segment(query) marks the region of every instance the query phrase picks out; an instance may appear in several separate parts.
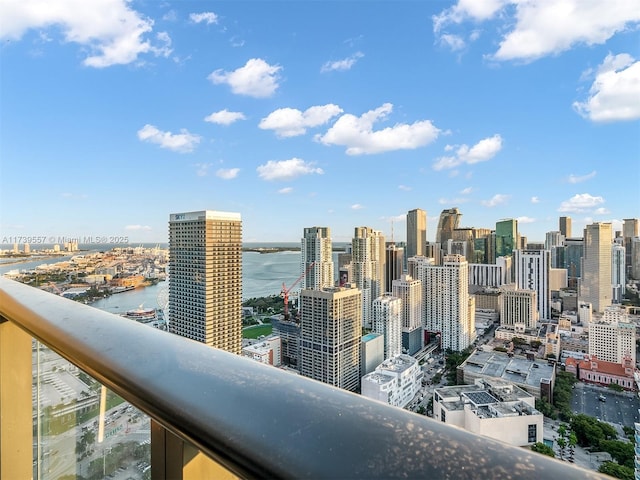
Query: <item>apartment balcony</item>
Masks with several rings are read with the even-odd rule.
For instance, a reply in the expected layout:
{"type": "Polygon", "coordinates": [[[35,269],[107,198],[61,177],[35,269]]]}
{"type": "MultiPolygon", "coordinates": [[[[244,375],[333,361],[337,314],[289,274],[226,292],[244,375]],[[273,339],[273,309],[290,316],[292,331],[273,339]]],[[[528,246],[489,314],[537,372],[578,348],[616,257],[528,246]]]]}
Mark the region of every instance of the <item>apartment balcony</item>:
{"type": "MultiPolygon", "coordinates": [[[[0,277],[0,479],[101,478],[115,470],[112,452],[119,448],[110,442],[105,389],[99,387],[100,400],[86,400],[101,405],[95,420],[77,410],[74,427],[60,433],[44,428],[39,393],[41,365],[31,363],[40,350],[32,348],[34,338],[78,368],[127,401],[119,410],[134,409],[150,418],[149,440],[136,439],[142,445],[151,445],[148,459],[136,463],[149,466],[138,470],[134,478],[294,478],[333,479],[418,478],[476,478],[480,479],[603,478],[596,474],[521,448],[512,447],[400,409],[389,406],[159,330],[0,277]],[[81,459],[84,433],[97,425],[97,439],[92,444],[93,460],[81,459]],[[102,472],[95,472],[101,458],[102,472]]],[[[113,435],[128,435],[114,427],[113,435]]]]}

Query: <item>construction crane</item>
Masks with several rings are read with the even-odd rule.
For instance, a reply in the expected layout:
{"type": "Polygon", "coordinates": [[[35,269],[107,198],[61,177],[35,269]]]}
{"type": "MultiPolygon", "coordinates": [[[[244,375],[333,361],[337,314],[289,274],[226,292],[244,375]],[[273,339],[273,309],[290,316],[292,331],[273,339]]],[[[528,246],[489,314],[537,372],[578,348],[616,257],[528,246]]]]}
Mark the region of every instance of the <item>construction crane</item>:
{"type": "Polygon", "coordinates": [[[284,300],[284,320],[287,321],[289,320],[289,310],[288,312],[289,295],[290,291],[304,278],[315,264],[313,261],[307,268],[293,283],[288,289],[283,281],[282,287],[281,296],[284,300]]]}

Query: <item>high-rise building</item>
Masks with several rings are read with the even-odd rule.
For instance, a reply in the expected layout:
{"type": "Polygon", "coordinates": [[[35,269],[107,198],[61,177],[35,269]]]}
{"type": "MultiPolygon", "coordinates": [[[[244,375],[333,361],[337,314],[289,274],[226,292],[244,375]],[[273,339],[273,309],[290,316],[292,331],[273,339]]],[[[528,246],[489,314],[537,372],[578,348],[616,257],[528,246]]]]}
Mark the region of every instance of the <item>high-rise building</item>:
{"type": "Polygon", "coordinates": [[[391,293],[393,280],[399,279],[403,275],[404,265],[404,249],[393,243],[388,243],[386,247],[385,275],[385,284],[384,293],[391,293]]]}
{"type": "Polygon", "coordinates": [[[373,317],[372,332],[381,334],[384,338],[384,359],[386,359],[402,353],[402,319],[403,307],[401,298],[390,295],[383,295],[374,300],[373,305],[373,317]]]}
{"type": "Polygon", "coordinates": [[[632,239],[631,244],[632,255],[631,258],[631,276],[633,279],[640,280],[640,237],[636,237],[632,239]]]}
{"type": "Polygon", "coordinates": [[[500,321],[501,325],[522,325],[528,329],[535,328],[538,318],[536,292],[532,290],[516,290],[505,288],[501,290],[500,301],[500,321]]]}
{"type": "Polygon", "coordinates": [[[427,224],[427,215],[426,211],[419,209],[409,210],[406,216],[406,239],[407,247],[406,249],[408,257],[419,255],[424,255],[424,249],[426,244],[427,224]]]}
{"type": "Polygon", "coordinates": [[[606,306],[611,305],[611,264],[612,227],[611,223],[593,223],[584,228],[584,246],[582,262],[582,276],[579,283],[579,300],[592,304],[593,312],[602,312],[606,306]]]}
{"type": "Polygon", "coordinates": [[[301,337],[299,353],[299,370],[302,375],[346,390],[355,391],[360,388],[360,352],[362,332],[362,295],[359,289],[353,288],[334,287],[321,290],[302,290],[300,295],[301,337]]]}
{"type": "Polygon", "coordinates": [[[383,293],[385,268],[385,240],[382,232],[366,227],[356,227],[352,241],[352,282],[362,291],[362,320],[364,328],[371,328],[371,307],[373,300],[383,293]]]}
{"type": "Polygon", "coordinates": [[[551,297],[550,281],[551,255],[549,250],[515,250],[514,255],[516,286],[517,290],[531,290],[536,292],[537,298],[537,303],[536,308],[542,321],[551,319],[551,309],[550,305],[551,297]]]}
{"type": "Polygon", "coordinates": [[[621,245],[615,244],[612,247],[612,303],[618,304],[622,303],[622,300],[625,294],[626,282],[625,248],[621,245]]]}
{"type": "Polygon", "coordinates": [[[567,269],[569,280],[574,279],[577,283],[577,279],[581,277],[582,273],[582,259],[584,252],[584,238],[565,238],[564,244],[565,246],[563,268],[567,269]]]}
{"type": "Polygon", "coordinates": [[[332,255],[332,243],[330,229],[329,227],[309,227],[304,229],[303,236],[301,240],[301,274],[307,273],[302,277],[302,289],[311,289],[318,290],[326,287],[330,287],[334,286],[334,267],[332,255]]]}
{"type": "MultiPolygon", "coordinates": [[[[419,351],[423,346],[423,330],[422,326],[423,306],[423,290],[421,281],[408,275],[404,275],[399,279],[394,281],[392,287],[392,294],[401,300],[402,316],[402,346],[405,351],[411,355],[419,351]]],[[[413,260],[425,257],[413,257],[413,260]]]]}
{"type": "Polygon", "coordinates": [[[441,212],[436,233],[436,243],[442,245],[446,244],[447,240],[453,239],[453,233],[454,229],[458,228],[462,214],[460,212],[458,208],[452,208],[450,209],[445,209],[441,212]]]}
{"type": "Polygon", "coordinates": [[[496,223],[495,238],[495,255],[496,257],[511,255],[513,250],[517,249],[518,235],[518,227],[516,219],[505,219],[499,221],[496,223]]]}
{"type": "Polygon", "coordinates": [[[444,257],[443,266],[437,266],[425,264],[419,273],[418,278],[424,278],[424,309],[425,329],[432,333],[441,334],[441,348],[462,351],[472,344],[475,339],[475,298],[468,293],[468,264],[463,257],[456,255],[444,257]]]}
{"type": "Polygon", "coordinates": [[[589,355],[594,355],[600,360],[621,364],[626,356],[630,356],[632,360],[632,365],[635,365],[636,359],[636,328],[634,323],[629,320],[628,315],[623,307],[617,306],[609,306],[604,308],[604,310],[602,318],[589,324],[589,355]]]}
{"type": "Polygon", "coordinates": [[[298,365],[299,351],[299,346],[301,334],[300,324],[298,322],[275,318],[271,320],[273,334],[279,336],[281,340],[281,347],[282,361],[285,365],[295,367],[298,365]]]}
{"type": "Polygon", "coordinates": [[[551,250],[553,247],[562,246],[564,242],[564,236],[558,231],[549,231],[551,232],[546,232],[544,249],[551,250]]]}
{"type": "Polygon", "coordinates": [[[242,332],[242,226],[240,213],[214,211],[197,211],[171,214],[169,224],[169,328],[171,332],[237,354],[241,354],[242,332]]]}
{"type": "Polygon", "coordinates": [[[631,270],[632,260],[632,239],[639,236],[640,224],[640,220],[636,218],[631,219],[624,219],[622,235],[624,244],[626,257],[625,259],[625,263],[631,270]]]}
{"type": "Polygon", "coordinates": [[[565,216],[561,217],[559,217],[559,227],[560,233],[565,237],[563,238],[568,238],[572,236],[572,224],[571,217],[565,216]]]}

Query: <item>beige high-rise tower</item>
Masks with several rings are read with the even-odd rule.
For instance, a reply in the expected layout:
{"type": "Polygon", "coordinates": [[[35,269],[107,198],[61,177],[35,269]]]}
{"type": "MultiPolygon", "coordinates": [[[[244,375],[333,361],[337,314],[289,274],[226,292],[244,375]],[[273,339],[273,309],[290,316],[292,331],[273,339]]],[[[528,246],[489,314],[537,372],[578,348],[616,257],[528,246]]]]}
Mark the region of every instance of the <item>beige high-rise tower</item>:
{"type": "Polygon", "coordinates": [[[602,312],[604,308],[611,305],[612,299],[612,277],[611,273],[612,257],[612,223],[593,223],[585,227],[584,236],[583,257],[581,261],[581,277],[579,285],[579,300],[590,303],[594,312],[602,312]]]}
{"type": "Polygon", "coordinates": [[[240,214],[215,211],[197,211],[171,214],[169,224],[169,330],[173,333],[237,354],[241,354],[242,332],[242,227],[240,214]]]}
{"type": "Polygon", "coordinates": [[[409,211],[406,216],[406,252],[407,258],[415,256],[423,256],[426,244],[427,220],[427,212],[421,209],[415,209],[409,211]]]}

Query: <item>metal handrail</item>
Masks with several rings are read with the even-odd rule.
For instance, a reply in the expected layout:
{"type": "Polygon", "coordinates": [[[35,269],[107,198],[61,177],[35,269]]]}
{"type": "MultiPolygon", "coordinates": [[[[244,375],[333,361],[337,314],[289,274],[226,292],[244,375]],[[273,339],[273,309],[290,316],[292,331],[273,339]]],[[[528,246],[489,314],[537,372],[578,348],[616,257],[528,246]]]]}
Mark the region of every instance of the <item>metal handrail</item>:
{"type": "Polygon", "coordinates": [[[0,278],[0,315],[15,324],[108,387],[163,426],[238,476],[246,478],[459,478],[517,478],[530,479],[551,478],[602,478],[599,474],[576,467],[527,450],[505,444],[278,369],[66,299],[5,278],[0,278]]]}

